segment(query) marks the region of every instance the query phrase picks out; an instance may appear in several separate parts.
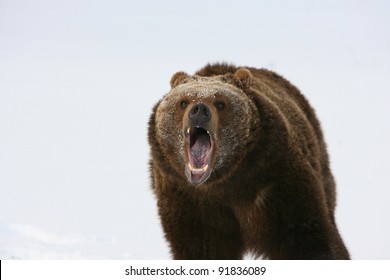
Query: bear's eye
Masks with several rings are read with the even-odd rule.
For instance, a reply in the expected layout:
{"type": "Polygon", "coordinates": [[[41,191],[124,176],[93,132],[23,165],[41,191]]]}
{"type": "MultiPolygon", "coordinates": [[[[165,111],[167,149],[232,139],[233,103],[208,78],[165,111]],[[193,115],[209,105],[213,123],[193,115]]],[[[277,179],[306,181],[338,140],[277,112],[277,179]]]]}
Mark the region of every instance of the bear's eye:
{"type": "Polygon", "coordinates": [[[221,101],[216,101],[214,104],[215,106],[218,111],[222,111],[225,107],[225,103],[221,101]]]}
{"type": "Polygon", "coordinates": [[[187,107],[188,103],[188,101],[187,100],[183,100],[181,101],[180,102],[180,106],[183,110],[184,109],[187,107]]]}

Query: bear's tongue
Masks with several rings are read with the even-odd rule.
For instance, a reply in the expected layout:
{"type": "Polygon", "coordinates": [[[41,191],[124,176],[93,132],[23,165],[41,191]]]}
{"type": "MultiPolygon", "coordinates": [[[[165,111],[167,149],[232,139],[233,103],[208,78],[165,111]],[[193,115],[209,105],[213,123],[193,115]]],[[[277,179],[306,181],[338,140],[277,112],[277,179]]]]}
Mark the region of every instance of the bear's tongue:
{"type": "Polygon", "coordinates": [[[207,164],[210,148],[211,148],[210,137],[207,131],[201,128],[192,128],[190,135],[190,150],[189,148],[190,164],[195,168],[203,168],[207,164]]]}

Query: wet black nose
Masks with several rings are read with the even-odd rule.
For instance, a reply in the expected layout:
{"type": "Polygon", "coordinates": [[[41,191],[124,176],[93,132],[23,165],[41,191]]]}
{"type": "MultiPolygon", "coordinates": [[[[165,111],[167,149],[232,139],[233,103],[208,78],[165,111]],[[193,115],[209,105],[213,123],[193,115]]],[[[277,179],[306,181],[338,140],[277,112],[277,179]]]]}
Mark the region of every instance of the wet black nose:
{"type": "Polygon", "coordinates": [[[202,103],[198,103],[191,108],[189,112],[189,118],[194,124],[195,125],[199,125],[203,123],[205,123],[211,120],[211,113],[209,109],[206,105],[202,103]]]}

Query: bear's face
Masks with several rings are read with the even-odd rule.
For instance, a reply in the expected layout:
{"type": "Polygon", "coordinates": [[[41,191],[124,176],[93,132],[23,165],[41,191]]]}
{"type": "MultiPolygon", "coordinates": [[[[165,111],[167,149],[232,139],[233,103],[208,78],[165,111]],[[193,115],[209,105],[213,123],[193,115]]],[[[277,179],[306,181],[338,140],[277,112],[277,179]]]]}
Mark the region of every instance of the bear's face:
{"type": "Polygon", "coordinates": [[[243,91],[249,88],[252,76],[248,70],[240,69],[233,75],[229,75],[210,77],[190,76],[182,72],[176,73],[171,80],[171,90],[161,101],[156,110],[156,130],[157,139],[164,154],[169,160],[168,164],[174,168],[176,172],[186,178],[191,184],[196,185],[215,182],[220,178],[226,178],[226,174],[232,174],[247,152],[250,139],[250,131],[258,122],[258,114],[252,101],[243,91]]]}

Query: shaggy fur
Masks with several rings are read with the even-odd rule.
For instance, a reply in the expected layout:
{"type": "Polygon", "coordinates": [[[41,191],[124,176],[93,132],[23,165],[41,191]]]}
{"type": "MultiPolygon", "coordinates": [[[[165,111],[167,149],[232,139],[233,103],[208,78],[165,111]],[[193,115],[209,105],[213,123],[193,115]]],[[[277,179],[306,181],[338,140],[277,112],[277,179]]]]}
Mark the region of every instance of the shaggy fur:
{"type": "Polygon", "coordinates": [[[192,76],[180,71],[171,78],[171,91],[157,103],[150,118],[148,136],[151,152],[150,166],[153,190],[157,198],[159,213],[164,231],[175,259],[240,259],[247,252],[270,259],[349,259],[349,254],[338,232],[334,218],[335,200],[335,183],[329,167],[329,161],[322,132],[314,111],[299,90],[282,77],[268,70],[251,68],[240,68],[230,65],[217,64],[206,66],[192,76]]]}

